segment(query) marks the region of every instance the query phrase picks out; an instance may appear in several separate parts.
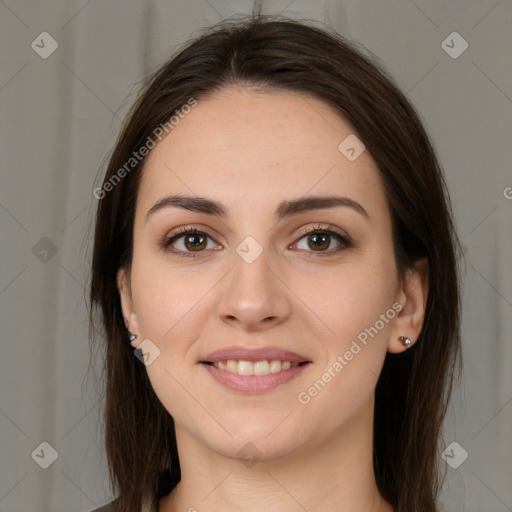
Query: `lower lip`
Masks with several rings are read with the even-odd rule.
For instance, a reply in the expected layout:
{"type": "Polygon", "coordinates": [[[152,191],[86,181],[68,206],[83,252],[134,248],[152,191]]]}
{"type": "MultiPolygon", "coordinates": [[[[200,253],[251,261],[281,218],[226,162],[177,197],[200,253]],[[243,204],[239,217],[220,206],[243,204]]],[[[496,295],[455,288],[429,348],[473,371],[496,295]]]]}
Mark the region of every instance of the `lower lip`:
{"type": "Polygon", "coordinates": [[[209,364],[200,363],[213,378],[226,387],[233,390],[246,393],[257,393],[267,391],[275,388],[292,380],[300,375],[311,363],[306,363],[295,367],[275,373],[270,373],[267,375],[252,375],[244,376],[229,372],[225,370],[221,370],[209,364]]]}

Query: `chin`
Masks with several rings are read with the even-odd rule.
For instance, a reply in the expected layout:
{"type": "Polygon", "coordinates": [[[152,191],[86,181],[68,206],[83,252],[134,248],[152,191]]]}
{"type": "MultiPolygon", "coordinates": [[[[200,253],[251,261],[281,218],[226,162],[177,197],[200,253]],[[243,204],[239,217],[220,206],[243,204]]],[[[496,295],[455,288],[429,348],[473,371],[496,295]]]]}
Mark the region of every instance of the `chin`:
{"type": "Polygon", "coordinates": [[[296,446],[290,446],[288,443],[279,445],[262,441],[239,440],[233,443],[229,446],[221,446],[217,451],[225,457],[238,460],[243,464],[249,467],[257,463],[272,462],[276,461],[291,454],[295,451],[296,446]]]}
{"type": "Polygon", "coordinates": [[[204,442],[209,445],[211,449],[224,456],[233,459],[238,459],[243,463],[249,467],[256,462],[269,462],[277,460],[292,454],[297,450],[302,443],[298,437],[288,430],[284,430],[277,432],[275,428],[278,423],[274,423],[271,427],[266,424],[256,426],[252,425],[243,427],[232,431],[233,438],[226,434],[221,438],[213,439],[203,438],[204,442]]]}

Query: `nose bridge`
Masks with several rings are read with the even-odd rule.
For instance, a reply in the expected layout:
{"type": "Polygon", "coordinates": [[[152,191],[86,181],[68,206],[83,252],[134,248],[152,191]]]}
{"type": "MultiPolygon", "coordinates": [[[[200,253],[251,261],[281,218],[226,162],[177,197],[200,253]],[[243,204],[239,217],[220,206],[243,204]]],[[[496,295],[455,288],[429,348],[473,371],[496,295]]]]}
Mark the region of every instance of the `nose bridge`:
{"type": "Polygon", "coordinates": [[[222,290],[222,298],[219,304],[219,314],[224,321],[239,322],[245,329],[257,329],[272,322],[278,324],[289,316],[291,308],[290,299],[287,295],[286,288],[274,274],[275,270],[271,271],[269,267],[272,265],[269,248],[264,248],[248,237],[237,248],[233,255],[233,268],[222,290]]]}

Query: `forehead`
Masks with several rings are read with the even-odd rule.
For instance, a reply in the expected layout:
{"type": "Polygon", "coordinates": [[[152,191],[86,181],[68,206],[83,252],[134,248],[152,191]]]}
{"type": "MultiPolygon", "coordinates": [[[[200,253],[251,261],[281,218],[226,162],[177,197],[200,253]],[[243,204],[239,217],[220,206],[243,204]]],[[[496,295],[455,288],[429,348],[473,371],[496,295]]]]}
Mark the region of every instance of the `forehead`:
{"type": "Polygon", "coordinates": [[[207,196],[220,200],[237,208],[254,212],[254,208],[271,207],[286,199],[312,195],[342,194],[362,203],[367,210],[373,210],[375,216],[385,214],[387,209],[384,193],[376,165],[367,150],[351,162],[338,148],[348,136],[354,137],[354,129],[330,105],[312,96],[296,92],[267,92],[234,88],[224,90],[199,101],[147,157],[139,190],[138,209],[147,211],[157,200],[170,193],[207,196]]]}

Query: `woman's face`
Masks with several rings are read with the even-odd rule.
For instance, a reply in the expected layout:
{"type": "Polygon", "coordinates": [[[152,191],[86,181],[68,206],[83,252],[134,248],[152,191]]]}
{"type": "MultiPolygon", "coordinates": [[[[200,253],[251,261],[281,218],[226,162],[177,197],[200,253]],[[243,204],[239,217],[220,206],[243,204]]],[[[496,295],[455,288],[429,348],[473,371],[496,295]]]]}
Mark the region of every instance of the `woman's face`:
{"type": "Polygon", "coordinates": [[[335,435],[350,434],[363,418],[367,425],[373,406],[374,389],[387,351],[401,351],[397,336],[413,334],[398,311],[407,300],[396,278],[390,214],[376,166],[368,151],[361,151],[350,125],[323,101],[297,93],[267,93],[232,88],[200,101],[147,157],[139,190],[135,217],[133,262],[129,276],[121,272],[119,282],[124,312],[130,331],[139,335],[133,346],[144,342],[149,359],[146,368],[156,395],[175,420],[176,428],[208,448],[232,458],[251,450],[261,458],[271,459],[312,449],[335,435]],[[347,200],[327,204],[306,199],[343,197],[347,200]],[[167,197],[179,196],[192,203],[186,209],[167,197]],[[198,233],[179,233],[185,227],[198,233]]]}

